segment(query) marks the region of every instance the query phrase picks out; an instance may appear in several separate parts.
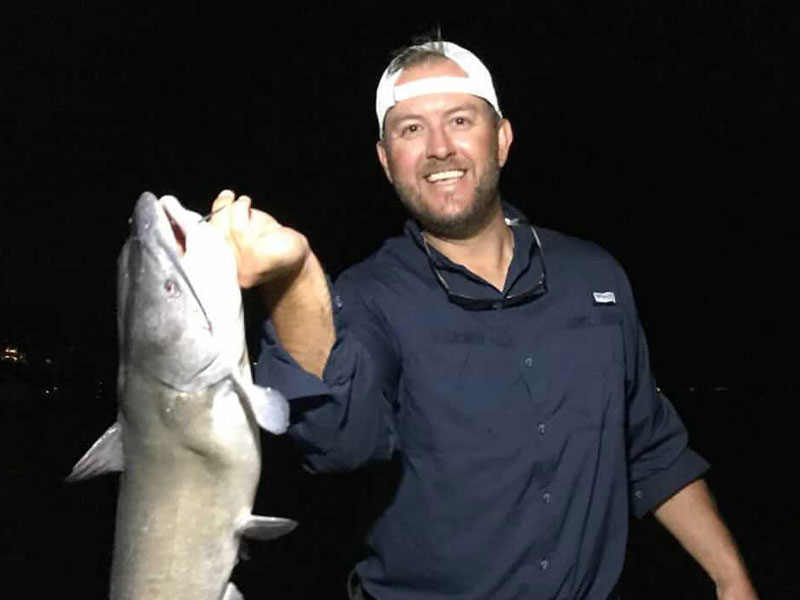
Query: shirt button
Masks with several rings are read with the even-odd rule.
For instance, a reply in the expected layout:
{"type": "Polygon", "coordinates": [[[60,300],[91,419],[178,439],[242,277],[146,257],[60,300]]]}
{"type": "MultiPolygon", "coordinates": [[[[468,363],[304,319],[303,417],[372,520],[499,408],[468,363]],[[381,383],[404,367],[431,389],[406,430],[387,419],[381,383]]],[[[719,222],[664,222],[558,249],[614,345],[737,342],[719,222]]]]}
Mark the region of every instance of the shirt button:
{"type": "Polygon", "coordinates": [[[541,435],[545,434],[546,430],[547,429],[545,424],[544,423],[540,423],[538,426],[538,431],[541,435]]]}
{"type": "Polygon", "coordinates": [[[552,499],[552,497],[551,493],[547,492],[545,492],[542,497],[545,503],[550,503],[552,499]]]}
{"type": "Polygon", "coordinates": [[[524,361],[525,366],[530,368],[531,367],[533,366],[533,360],[531,357],[527,357],[524,361]]]}
{"type": "Polygon", "coordinates": [[[549,566],[549,561],[545,559],[543,559],[539,562],[539,566],[542,571],[543,571],[547,570],[549,566]]]}
{"type": "Polygon", "coordinates": [[[643,497],[643,493],[641,490],[637,490],[634,492],[634,496],[638,499],[642,499],[643,497]]]}

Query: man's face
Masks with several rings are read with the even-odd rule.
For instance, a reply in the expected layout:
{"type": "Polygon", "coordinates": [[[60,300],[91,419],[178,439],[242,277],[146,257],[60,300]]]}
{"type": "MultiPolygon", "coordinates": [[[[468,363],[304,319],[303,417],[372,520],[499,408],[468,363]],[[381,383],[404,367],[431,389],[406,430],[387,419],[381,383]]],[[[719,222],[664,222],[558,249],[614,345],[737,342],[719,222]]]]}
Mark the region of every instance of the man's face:
{"type": "MultiPolygon", "coordinates": [[[[498,197],[497,188],[500,168],[505,164],[512,138],[511,128],[507,120],[496,122],[492,107],[482,99],[468,94],[443,93],[425,95],[403,100],[390,109],[385,119],[384,138],[377,146],[379,160],[405,207],[426,231],[443,238],[462,239],[471,236],[481,229],[495,213],[498,197]]],[[[405,69],[397,81],[398,85],[424,78],[443,76],[465,76],[464,70],[447,59],[405,69]]]]}

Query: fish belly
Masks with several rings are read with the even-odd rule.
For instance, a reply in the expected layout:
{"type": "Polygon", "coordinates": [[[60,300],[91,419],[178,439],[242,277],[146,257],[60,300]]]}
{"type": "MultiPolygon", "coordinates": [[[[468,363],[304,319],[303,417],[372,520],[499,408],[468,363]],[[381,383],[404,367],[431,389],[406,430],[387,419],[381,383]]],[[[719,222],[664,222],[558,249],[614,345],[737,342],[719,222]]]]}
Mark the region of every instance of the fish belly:
{"type": "Polygon", "coordinates": [[[212,464],[205,458],[182,448],[167,461],[163,458],[150,464],[140,464],[130,460],[122,477],[117,512],[114,552],[111,577],[111,600],[221,600],[238,555],[239,539],[237,528],[243,516],[250,515],[258,477],[243,478],[253,469],[238,469],[212,464]]]}

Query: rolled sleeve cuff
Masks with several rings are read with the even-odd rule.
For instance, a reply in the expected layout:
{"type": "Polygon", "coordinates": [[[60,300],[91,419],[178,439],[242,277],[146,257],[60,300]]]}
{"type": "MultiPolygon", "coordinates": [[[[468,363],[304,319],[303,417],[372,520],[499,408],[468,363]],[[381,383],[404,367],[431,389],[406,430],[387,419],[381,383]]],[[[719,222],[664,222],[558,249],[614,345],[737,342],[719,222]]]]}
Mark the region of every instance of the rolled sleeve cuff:
{"type": "Polygon", "coordinates": [[[337,386],[350,377],[354,368],[351,353],[341,339],[337,339],[332,349],[324,370],[322,379],[304,370],[284,348],[278,341],[272,321],[266,321],[259,359],[255,371],[255,379],[258,384],[272,387],[281,392],[288,400],[332,394],[331,386],[337,386]]]}
{"type": "Polygon", "coordinates": [[[668,468],[653,474],[639,481],[632,483],[630,491],[630,500],[632,512],[637,518],[641,518],[684,487],[705,474],[709,468],[709,463],[690,448],[686,448],[674,463],[668,468]]]}

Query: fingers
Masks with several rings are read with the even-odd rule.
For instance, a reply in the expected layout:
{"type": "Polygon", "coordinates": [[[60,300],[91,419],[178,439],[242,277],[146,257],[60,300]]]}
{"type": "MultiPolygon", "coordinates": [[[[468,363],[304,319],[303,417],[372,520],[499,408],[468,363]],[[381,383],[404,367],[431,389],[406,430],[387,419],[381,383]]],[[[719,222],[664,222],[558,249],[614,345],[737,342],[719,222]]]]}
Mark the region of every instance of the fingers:
{"type": "Polygon", "coordinates": [[[247,196],[240,196],[231,206],[228,212],[230,220],[230,226],[235,235],[240,235],[246,232],[248,229],[250,217],[251,199],[247,196]]]}
{"type": "Polygon", "coordinates": [[[233,191],[223,190],[213,202],[211,224],[221,230],[236,259],[240,286],[247,288],[268,281],[299,266],[308,252],[308,244],[304,236],[289,228],[283,227],[268,213],[252,208],[252,202],[249,196],[242,196],[237,199],[233,191]]]}
{"type": "Polygon", "coordinates": [[[235,193],[230,190],[224,190],[219,193],[217,197],[214,201],[212,205],[212,212],[219,214],[222,208],[229,205],[234,201],[235,197],[235,193]]]}
{"type": "Polygon", "coordinates": [[[213,202],[212,207],[210,222],[224,233],[227,238],[231,238],[236,241],[254,233],[254,225],[260,225],[265,221],[275,221],[264,212],[251,209],[252,203],[251,197],[244,195],[237,198],[232,190],[223,190],[213,202]]]}
{"type": "Polygon", "coordinates": [[[234,202],[235,195],[233,191],[229,190],[222,190],[212,204],[210,223],[222,231],[227,238],[230,225],[230,210],[224,210],[234,202]]]}

